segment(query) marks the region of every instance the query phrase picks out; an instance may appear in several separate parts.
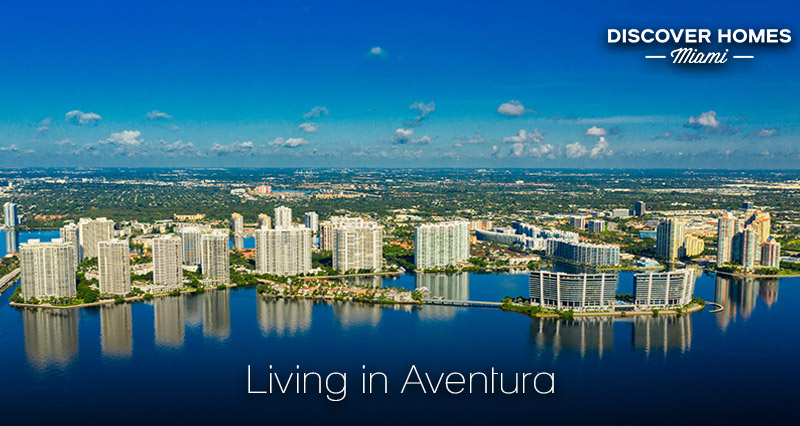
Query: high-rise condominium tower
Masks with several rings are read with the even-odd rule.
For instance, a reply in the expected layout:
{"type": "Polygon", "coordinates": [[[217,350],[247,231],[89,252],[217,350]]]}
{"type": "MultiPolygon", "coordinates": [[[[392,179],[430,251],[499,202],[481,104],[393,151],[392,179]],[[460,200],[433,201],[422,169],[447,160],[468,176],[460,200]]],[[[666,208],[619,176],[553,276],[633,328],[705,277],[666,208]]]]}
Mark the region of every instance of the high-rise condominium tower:
{"type": "Polygon", "coordinates": [[[271,217],[265,214],[259,214],[258,217],[257,224],[257,228],[262,229],[266,228],[267,229],[271,228],[271,217]]]}
{"type": "Polygon", "coordinates": [[[243,216],[237,213],[233,213],[231,216],[231,231],[234,233],[241,233],[244,231],[244,227],[243,216]]]}
{"type": "Polygon", "coordinates": [[[377,271],[381,269],[383,261],[382,254],[382,237],[383,227],[372,221],[345,222],[333,229],[333,268],[340,271],[349,271],[366,270],[377,271]]]}
{"type": "Polygon", "coordinates": [[[217,231],[209,234],[202,235],[201,240],[201,245],[202,249],[201,260],[202,274],[215,285],[228,284],[230,280],[229,261],[229,238],[227,233],[217,231]]]}
{"type": "Polygon", "coordinates": [[[662,222],[657,229],[657,236],[656,253],[659,258],[670,261],[678,259],[680,247],[682,246],[684,238],[684,225],[675,218],[671,218],[662,222]]]}
{"type": "Polygon", "coordinates": [[[275,208],[274,212],[275,224],[275,228],[291,226],[292,220],[292,212],[291,208],[281,206],[275,208]]]}
{"type": "Polygon", "coordinates": [[[415,264],[419,270],[441,267],[452,266],[469,258],[469,222],[462,221],[422,224],[415,229],[415,264]]]}
{"type": "Polygon", "coordinates": [[[258,229],[255,234],[256,256],[256,272],[282,276],[291,275],[296,275],[309,272],[311,268],[311,230],[303,226],[294,226],[272,229],[258,229]]]}
{"type": "Polygon", "coordinates": [[[75,249],[75,257],[74,261],[76,270],[80,260],[79,233],[78,229],[78,225],[72,223],[68,223],[60,229],[60,237],[63,242],[69,243],[73,245],[75,249]]]}
{"type": "Polygon", "coordinates": [[[97,257],[97,244],[101,241],[109,240],[113,238],[114,222],[105,218],[90,219],[82,217],[78,223],[79,230],[78,231],[80,254],[80,260],[97,257]]]}
{"type": "Polygon", "coordinates": [[[309,229],[314,233],[318,232],[318,217],[317,213],[312,211],[313,212],[305,212],[304,217],[305,227],[309,229]]]}
{"type": "Polygon", "coordinates": [[[155,238],[152,243],[153,247],[153,282],[157,285],[163,285],[176,288],[181,286],[182,282],[182,270],[181,266],[182,260],[182,248],[181,239],[176,236],[169,235],[155,238]]]}
{"type": "Polygon", "coordinates": [[[16,226],[20,223],[18,212],[18,205],[12,202],[6,202],[4,205],[4,223],[7,228],[11,228],[16,226]]]}
{"type": "Polygon", "coordinates": [[[200,229],[195,227],[188,227],[180,229],[179,233],[182,244],[182,250],[183,264],[188,265],[199,265],[201,262],[201,237],[202,233],[200,229]]]}
{"type": "Polygon", "coordinates": [[[717,253],[717,258],[716,262],[717,266],[721,266],[732,261],[733,257],[733,243],[734,237],[739,231],[739,222],[735,216],[731,211],[725,211],[722,216],[718,219],[718,230],[717,253]]]}
{"type": "Polygon", "coordinates": [[[130,252],[128,240],[111,239],[113,240],[102,241],[98,243],[98,253],[99,287],[101,293],[124,295],[131,292],[130,257],[130,252]]]}
{"type": "Polygon", "coordinates": [[[33,239],[21,245],[20,252],[21,280],[21,292],[24,299],[50,297],[76,297],[76,279],[74,261],[74,246],[59,239],[55,239],[50,242],[42,242],[37,239],[33,239]]]}

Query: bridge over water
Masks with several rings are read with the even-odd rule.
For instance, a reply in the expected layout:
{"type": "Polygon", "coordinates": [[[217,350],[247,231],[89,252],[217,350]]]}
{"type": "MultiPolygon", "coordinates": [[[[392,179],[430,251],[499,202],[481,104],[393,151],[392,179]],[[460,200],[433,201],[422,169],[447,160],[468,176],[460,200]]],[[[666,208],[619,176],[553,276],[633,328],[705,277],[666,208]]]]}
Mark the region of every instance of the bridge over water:
{"type": "Polygon", "coordinates": [[[460,307],[477,307],[494,308],[498,308],[502,303],[496,302],[481,301],[465,300],[452,300],[442,299],[438,300],[434,299],[423,299],[423,303],[430,305],[455,306],[460,307]]]}

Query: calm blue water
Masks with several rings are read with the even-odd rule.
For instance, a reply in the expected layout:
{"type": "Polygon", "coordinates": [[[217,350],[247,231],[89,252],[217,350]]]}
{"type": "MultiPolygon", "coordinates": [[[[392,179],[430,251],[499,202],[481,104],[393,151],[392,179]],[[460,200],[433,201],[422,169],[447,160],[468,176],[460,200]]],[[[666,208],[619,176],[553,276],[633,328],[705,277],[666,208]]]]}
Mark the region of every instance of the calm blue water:
{"type": "Polygon", "coordinates": [[[24,243],[31,239],[38,239],[44,242],[60,237],[59,230],[27,231],[16,231],[14,235],[11,234],[12,231],[0,230],[0,253],[4,256],[8,251],[9,243],[16,239],[17,245],[24,243]],[[15,234],[17,238],[13,238],[15,234]]]}
{"type": "MultiPolygon", "coordinates": [[[[384,307],[302,301],[269,301],[258,298],[254,289],[237,289],[109,307],[66,311],[23,311],[8,307],[9,290],[0,297],[0,393],[5,420],[44,423],[50,419],[87,419],[87,423],[133,422],[133,413],[149,422],[216,423],[232,419],[280,424],[293,423],[359,424],[480,423],[502,419],[527,423],[586,422],[615,424],[656,418],[655,423],[749,421],[785,423],[796,416],[793,408],[800,371],[800,338],[796,314],[800,298],[800,280],[734,281],[701,275],[697,283],[697,295],[726,305],[724,314],[697,313],[689,316],[562,321],[534,319],[493,309],[438,307],[384,307]],[[412,363],[427,373],[487,371],[492,367],[507,373],[548,371],[556,374],[556,395],[432,395],[414,391],[398,394],[412,363]],[[297,371],[348,372],[348,394],[343,402],[331,403],[322,395],[247,395],[247,364],[253,365],[254,386],[264,386],[269,365],[282,374],[297,371]],[[361,364],[389,376],[389,395],[360,395],[361,364]]],[[[466,275],[419,279],[437,295],[496,301],[504,296],[527,294],[527,275],[466,275]]],[[[414,288],[416,277],[409,275],[382,281],[386,285],[414,288]]],[[[621,274],[622,287],[631,285],[632,274],[621,274]]]]}

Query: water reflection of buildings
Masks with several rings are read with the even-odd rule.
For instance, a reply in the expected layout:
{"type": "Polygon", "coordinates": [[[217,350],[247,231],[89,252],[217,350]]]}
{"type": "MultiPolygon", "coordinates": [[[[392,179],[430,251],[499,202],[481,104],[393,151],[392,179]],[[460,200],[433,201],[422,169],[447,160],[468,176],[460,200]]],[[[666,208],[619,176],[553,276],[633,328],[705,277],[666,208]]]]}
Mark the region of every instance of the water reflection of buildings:
{"type": "Polygon", "coordinates": [[[440,297],[446,300],[469,300],[469,274],[464,272],[450,274],[428,274],[420,273],[416,274],[415,289],[419,289],[426,286],[430,292],[430,297],[440,297]]]}
{"type": "Polygon", "coordinates": [[[225,290],[208,291],[203,294],[203,335],[207,337],[212,337],[221,340],[227,339],[230,335],[230,289],[223,289],[225,290]]]}
{"type": "MultiPolygon", "coordinates": [[[[440,297],[446,300],[469,300],[469,273],[463,273],[445,274],[428,274],[420,273],[416,274],[415,285],[415,289],[428,288],[429,294],[425,297],[440,297]]],[[[450,307],[428,305],[421,308],[418,316],[422,319],[445,320],[449,320],[455,317],[461,310],[456,308],[450,307]]]]}
{"type": "Polygon", "coordinates": [[[154,299],[155,333],[155,340],[157,345],[168,347],[179,347],[183,345],[185,332],[184,325],[184,307],[182,297],[174,297],[161,297],[154,299]]]}
{"type": "Polygon", "coordinates": [[[292,335],[299,332],[306,332],[309,328],[311,324],[313,302],[305,300],[267,299],[258,296],[257,301],[257,317],[259,325],[263,335],[267,336],[274,333],[281,337],[285,334],[292,335]]]}
{"type": "Polygon", "coordinates": [[[358,276],[356,277],[347,277],[344,281],[350,284],[369,287],[374,288],[381,288],[383,285],[383,276],[358,276]]]}
{"type": "Polygon", "coordinates": [[[6,242],[6,253],[19,252],[19,232],[16,228],[12,227],[10,228],[6,228],[5,232],[6,242]]]}
{"type": "Polygon", "coordinates": [[[614,327],[623,327],[623,330],[617,330],[618,335],[630,326],[633,349],[642,349],[648,354],[656,350],[663,350],[664,356],[671,350],[687,351],[691,348],[692,334],[691,315],[663,315],[658,317],[648,316],[632,316],[625,318],[597,317],[584,317],[568,321],[550,318],[532,320],[530,327],[531,339],[540,350],[551,350],[556,357],[564,350],[577,351],[583,358],[587,353],[596,352],[601,359],[605,353],[614,348],[614,327]]]}
{"type": "Polygon", "coordinates": [[[569,349],[578,351],[583,358],[588,351],[596,351],[601,358],[605,351],[613,349],[613,319],[606,317],[594,317],[590,318],[580,318],[570,321],[549,318],[531,321],[530,332],[537,347],[541,349],[552,348],[554,355],[558,356],[562,350],[569,349]]]}
{"type": "Polygon", "coordinates": [[[635,349],[643,349],[648,354],[656,350],[662,350],[665,356],[670,349],[680,350],[682,353],[687,351],[691,348],[692,334],[692,322],[689,315],[663,315],[658,317],[646,316],[636,316],[632,317],[633,326],[632,337],[633,344],[635,349]]]}
{"type": "Polygon", "coordinates": [[[197,326],[202,324],[203,312],[203,295],[193,293],[191,294],[187,294],[183,296],[184,300],[185,316],[186,325],[192,327],[197,326]]]}
{"type": "Polygon", "coordinates": [[[349,302],[341,302],[337,301],[333,303],[333,313],[335,318],[339,321],[341,325],[347,327],[357,325],[366,325],[375,326],[380,322],[382,315],[382,307],[375,304],[365,304],[349,302]]]}
{"type": "Polygon", "coordinates": [[[745,320],[749,318],[756,306],[758,296],[770,308],[778,299],[778,279],[740,279],[716,275],[715,302],[723,306],[723,311],[714,315],[720,327],[724,330],[733,321],[740,317],[745,320]]]}
{"type": "Polygon", "coordinates": [[[26,352],[29,363],[37,369],[43,369],[52,366],[63,367],[69,364],[78,352],[78,311],[74,309],[24,309],[22,313],[26,352]]]}
{"type": "Polygon", "coordinates": [[[101,341],[102,353],[107,356],[131,356],[133,348],[132,321],[131,305],[126,303],[118,305],[105,305],[100,308],[101,331],[101,341]]]}

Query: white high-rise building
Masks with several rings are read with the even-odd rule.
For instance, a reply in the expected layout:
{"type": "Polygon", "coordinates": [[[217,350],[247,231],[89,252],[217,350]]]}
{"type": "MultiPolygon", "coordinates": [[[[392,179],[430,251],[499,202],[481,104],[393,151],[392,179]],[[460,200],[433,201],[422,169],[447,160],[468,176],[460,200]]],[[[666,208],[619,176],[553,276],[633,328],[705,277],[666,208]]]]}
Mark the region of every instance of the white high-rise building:
{"type": "Polygon", "coordinates": [[[98,243],[98,254],[99,288],[101,293],[124,295],[131,292],[130,251],[128,240],[111,239],[113,240],[102,241],[98,243]]]}
{"type": "Polygon", "coordinates": [[[256,272],[265,273],[282,276],[295,275],[309,272],[311,268],[311,230],[303,226],[294,226],[274,229],[261,229],[256,231],[255,235],[256,257],[256,272]]]}
{"type": "Polygon", "coordinates": [[[287,227],[291,226],[292,222],[292,212],[291,208],[283,206],[279,206],[274,209],[274,214],[275,220],[274,222],[275,228],[283,227],[287,227]]]}
{"type": "Polygon", "coordinates": [[[4,205],[4,223],[7,228],[11,228],[17,226],[20,222],[18,212],[19,206],[12,202],[6,202],[4,205]]]}
{"type": "Polygon", "coordinates": [[[333,229],[333,248],[332,252],[333,268],[340,271],[351,271],[366,270],[377,271],[381,269],[383,264],[382,247],[383,226],[371,221],[351,221],[341,224],[333,229]]]}
{"type": "Polygon", "coordinates": [[[328,221],[323,222],[319,224],[319,248],[322,250],[333,250],[334,229],[342,225],[351,224],[359,224],[365,221],[361,218],[357,217],[335,216],[331,216],[328,221]]]}
{"type": "Polygon", "coordinates": [[[306,212],[304,215],[305,227],[309,229],[314,233],[318,233],[319,222],[317,213],[312,211],[313,212],[306,212]]]}
{"type": "Polygon", "coordinates": [[[182,285],[183,278],[182,273],[182,243],[179,237],[171,235],[167,235],[154,238],[152,242],[153,264],[153,280],[154,284],[178,288],[182,285]]]}
{"type": "Polygon", "coordinates": [[[716,265],[721,266],[732,261],[733,257],[733,243],[734,237],[739,231],[739,222],[735,216],[731,211],[725,211],[722,216],[718,220],[718,231],[717,256],[716,265]]]}
{"type": "Polygon", "coordinates": [[[260,229],[268,229],[272,227],[271,222],[271,217],[268,215],[262,213],[258,215],[257,224],[257,228],[260,229]]]}
{"type": "Polygon", "coordinates": [[[244,230],[244,226],[243,215],[236,213],[231,214],[231,231],[234,233],[242,233],[244,230]]]}
{"type": "Polygon", "coordinates": [[[78,231],[80,254],[80,260],[97,257],[97,244],[102,241],[106,241],[113,238],[114,222],[103,217],[98,219],[81,218],[78,223],[79,230],[78,231]]]}
{"type": "Polygon", "coordinates": [[[469,258],[469,221],[452,221],[446,222],[422,224],[415,229],[415,265],[420,270],[450,266],[454,265],[469,258]]]}
{"type": "Polygon", "coordinates": [[[201,237],[202,233],[200,229],[195,227],[184,227],[179,232],[180,238],[182,242],[182,250],[183,264],[188,265],[199,265],[201,262],[201,237]]]}
{"type": "Polygon", "coordinates": [[[221,232],[213,232],[213,233],[201,235],[201,247],[202,249],[201,260],[202,274],[215,285],[228,284],[230,280],[229,259],[229,238],[227,233],[221,232]]]}
{"type": "Polygon", "coordinates": [[[754,268],[759,261],[760,263],[761,248],[759,244],[759,235],[752,226],[748,225],[742,233],[742,266],[747,269],[754,268]]]}
{"type": "Polygon", "coordinates": [[[42,242],[37,239],[33,239],[21,245],[20,250],[21,282],[21,294],[24,299],[50,297],[76,297],[76,278],[74,260],[74,245],[55,238],[50,242],[42,242]]]}
{"type": "Polygon", "coordinates": [[[59,230],[60,238],[65,242],[69,243],[73,245],[75,249],[75,265],[76,271],[80,260],[79,234],[78,227],[75,223],[68,223],[59,230]]]}

